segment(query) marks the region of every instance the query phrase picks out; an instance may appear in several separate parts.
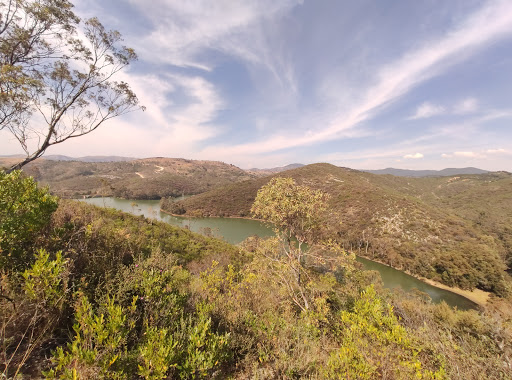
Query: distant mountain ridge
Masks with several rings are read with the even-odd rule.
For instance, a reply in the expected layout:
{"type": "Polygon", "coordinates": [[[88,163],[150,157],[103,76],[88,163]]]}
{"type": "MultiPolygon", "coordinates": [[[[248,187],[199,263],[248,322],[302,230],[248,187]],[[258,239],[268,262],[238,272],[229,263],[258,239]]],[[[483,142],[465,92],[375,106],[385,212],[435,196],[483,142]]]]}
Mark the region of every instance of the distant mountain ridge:
{"type": "Polygon", "coordinates": [[[285,171],[299,168],[304,166],[306,165],[298,163],[294,163],[285,166],[279,167],[261,169],[257,168],[253,168],[246,170],[248,173],[255,174],[260,176],[262,175],[266,175],[278,173],[285,171]]]}
{"type": "MultiPolygon", "coordinates": [[[[64,155],[45,155],[40,159],[44,159],[52,161],[66,161],[89,162],[118,162],[133,161],[139,159],[134,157],[112,156],[94,156],[72,157],[64,155]]],[[[19,154],[13,155],[0,155],[0,158],[7,158],[11,159],[18,158],[24,158],[27,156],[19,154]]]]}
{"type": "Polygon", "coordinates": [[[465,175],[482,174],[489,173],[489,171],[480,169],[473,167],[467,167],[465,168],[446,168],[442,170],[413,170],[403,169],[389,168],[377,170],[362,170],[362,171],[374,174],[384,175],[388,174],[401,177],[437,177],[459,175],[465,175]]]}
{"type": "Polygon", "coordinates": [[[71,157],[63,155],[49,155],[42,158],[54,161],[67,161],[90,162],[118,162],[133,161],[138,159],[133,157],[111,156],[93,156],[75,157],[71,157]]]}

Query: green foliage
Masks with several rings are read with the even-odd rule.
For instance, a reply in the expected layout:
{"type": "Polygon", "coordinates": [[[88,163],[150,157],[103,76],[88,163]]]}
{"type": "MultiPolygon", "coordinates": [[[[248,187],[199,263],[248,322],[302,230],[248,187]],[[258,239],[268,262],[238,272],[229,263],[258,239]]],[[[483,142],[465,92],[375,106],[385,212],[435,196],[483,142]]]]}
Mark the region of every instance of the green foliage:
{"type": "Polygon", "coordinates": [[[418,378],[445,379],[445,371],[443,366],[434,371],[422,369],[422,364],[418,357],[421,347],[399,322],[391,307],[385,307],[372,286],[361,293],[361,297],[356,300],[353,310],[343,310],[339,316],[341,323],[338,327],[338,335],[340,339],[341,347],[331,354],[325,372],[326,378],[347,378],[368,379],[391,376],[404,379],[418,378]]]}
{"type": "MultiPolygon", "coordinates": [[[[254,216],[262,219],[273,226],[280,242],[275,241],[274,246],[267,250],[267,255],[272,256],[274,260],[271,265],[277,273],[281,273],[281,281],[285,283],[295,304],[305,311],[310,308],[308,282],[308,273],[304,268],[305,264],[321,266],[325,264],[329,255],[336,260],[336,256],[344,254],[343,250],[330,239],[327,242],[324,236],[326,228],[321,223],[322,213],[326,210],[328,195],[318,190],[313,190],[306,186],[297,185],[293,179],[277,177],[270,180],[270,182],[259,190],[251,210],[254,216]],[[307,258],[310,262],[306,263],[307,258]]],[[[268,241],[272,244],[272,240],[268,241]]]]}
{"type": "Polygon", "coordinates": [[[34,238],[41,229],[49,222],[50,216],[57,208],[57,199],[49,194],[48,189],[39,189],[33,178],[24,178],[21,172],[15,171],[9,174],[0,172],[0,268],[5,267],[22,269],[30,263],[29,258],[33,251],[32,245],[34,238]]]}
{"type": "Polygon", "coordinates": [[[58,326],[65,311],[67,298],[68,263],[62,256],[60,252],[56,253],[54,261],[50,259],[50,254],[41,248],[36,255],[34,263],[20,275],[16,272],[8,271],[0,278],[1,299],[9,303],[0,303],[0,355],[4,360],[3,375],[15,378],[25,364],[40,347],[52,339],[52,335],[58,326]]]}
{"type": "Polygon", "coordinates": [[[184,379],[191,378],[209,378],[214,370],[219,364],[230,357],[228,349],[229,333],[221,334],[216,333],[213,329],[211,317],[208,317],[207,306],[199,304],[197,315],[195,321],[189,319],[188,324],[188,341],[185,347],[185,357],[183,361],[177,365],[180,378],[184,379]]]}
{"type": "Polygon", "coordinates": [[[149,327],[145,332],[146,341],[139,348],[139,352],[141,364],[138,365],[138,374],[146,379],[154,380],[159,379],[165,379],[170,368],[177,365],[175,364],[176,347],[178,342],[173,339],[173,335],[166,328],[158,329],[154,327],[149,327]]]}
{"type": "Polygon", "coordinates": [[[170,375],[184,379],[195,378],[209,378],[215,369],[230,357],[227,347],[229,333],[218,333],[214,330],[208,308],[198,305],[196,312],[187,309],[189,298],[186,292],[190,272],[171,264],[160,252],[155,252],[153,256],[121,271],[117,277],[108,283],[106,295],[97,294],[95,299],[102,299],[95,313],[94,307],[83,294],[79,294],[75,314],[74,339],[66,348],[58,347],[54,355],[53,369],[46,373],[48,377],[70,378],[74,376],[81,378],[132,378],[135,373],[147,379],[163,379],[170,375]]]}
{"type": "Polygon", "coordinates": [[[73,259],[73,265],[79,273],[79,278],[83,278],[82,286],[88,297],[92,298],[98,286],[115,279],[119,272],[128,265],[149,257],[155,252],[159,252],[173,264],[201,266],[203,260],[209,261],[211,256],[219,256],[225,261],[239,256],[236,248],[222,241],[205,237],[168,224],[126,214],[114,210],[90,206],[81,202],[61,200],[59,209],[54,213],[50,227],[54,233],[45,242],[47,249],[52,251],[65,250],[73,259]]]}
{"type": "Polygon", "coordinates": [[[54,307],[63,301],[65,289],[63,282],[66,269],[67,260],[64,259],[60,251],[56,253],[55,260],[49,260],[50,254],[41,248],[37,253],[35,261],[30,269],[27,269],[23,274],[24,281],[23,283],[25,292],[29,298],[48,307],[54,307]]]}
{"type": "Polygon", "coordinates": [[[287,239],[295,238],[300,243],[313,243],[315,239],[318,240],[318,232],[320,225],[322,212],[326,211],[328,195],[322,192],[305,186],[297,185],[292,178],[288,178],[276,177],[271,179],[269,183],[261,188],[258,192],[252,207],[251,211],[255,217],[260,218],[268,222],[278,230],[285,234],[287,239]]]}
{"type": "MultiPolygon", "coordinates": [[[[512,176],[507,172],[435,178],[410,178],[376,175],[325,164],[314,164],[278,174],[293,179],[298,183],[329,194],[328,208],[321,214],[321,224],[330,228],[328,235],[346,250],[371,259],[386,263],[395,268],[447,284],[467,289],[479,288],[506,297],[511,288],[511,277],[505,273],[508,263],[512,262],[512,217],[512,199],[510,189],[512,176]]],[[[188,215],[201,216],[248,216],[259,189],[278,176],[270,176],[223,187],[177,202],[172,206],[188,215]]]]}
{"type": "Polygon", "coordinates": [[[40,248],[23,272],[4,272],[0,278],[0,360],[3,378],[40,377],[43,370],[48,378],[126,378],[168,379],[227,378],[477,378],[500,379],[509,378],[512,348],[512,306],[503,299],[492,299],[488,310],[459,312],[444,304],[433,305],[409,293],[391,294],[381,289],[374,274],[358,270],[351,258],[338,253],[335,245],[320,248],[311,246],[308,253],[322,260],[304,259],[300,266],[303,281],[297,283],[294,269],[284,258],[280,239],[250,239],[239,248],[160,223],[110,210],[104,210],[76,202],[61,201],[47,228],[32,237],[40,248]],[[297,306],[305,297],[309,308],[297,306]]]}
{"type": "Polygon", "coordinates": [[[47,378],[73,379],[78,378],[100,378],[122,379],[127,377],[123,370],[116,365],[117,361],[126,355],[126,338],[128,333],[127,314],[135,310],[135,299],[130,307],[125,309],[115,304],[114,299],[109,298],[103,306],[105,313],[95,314],[92,305],[84,295],[78,295],[75,317],[76,321],[73,327],[75,334],[72,342],[68,344],[67,350],[58,347],[54,357],[54,363],[55,367],[46,373],[47,378]]]}

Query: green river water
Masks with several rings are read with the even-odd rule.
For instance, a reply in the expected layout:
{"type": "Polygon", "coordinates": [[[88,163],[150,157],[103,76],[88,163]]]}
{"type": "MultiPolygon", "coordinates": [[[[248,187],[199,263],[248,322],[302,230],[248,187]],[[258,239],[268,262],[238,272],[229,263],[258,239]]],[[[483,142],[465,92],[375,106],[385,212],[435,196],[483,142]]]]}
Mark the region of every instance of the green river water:
{"type": "MultiPolygon", "coordinates": [[[[138,215],[142,215],[172,224],[176,226],[189,228],[193,232],[203,233],[207,231],[216,237],[221,238],[232,244],[238,244],[249,236],[255,235],[265,237],[273,235],[273,231],[259,221],[233,218],[187,218],[174,216],[161,212],[158,200],[130,200],[107,197],[103,198],[89,198],[82,201],[99,206],[112,208],[138,215]]],[[[385,287],[390,288],[400,287],[406,291],[416,289],[429,295],[433,301],[437,303],[443,300],[450,305],[466,310],[477,307],[473,302],[455,293],[429,285],[405,273],[379,263],[360,257],[356,258],[368,270],[374,270],[380,273],[385,287]]]]}

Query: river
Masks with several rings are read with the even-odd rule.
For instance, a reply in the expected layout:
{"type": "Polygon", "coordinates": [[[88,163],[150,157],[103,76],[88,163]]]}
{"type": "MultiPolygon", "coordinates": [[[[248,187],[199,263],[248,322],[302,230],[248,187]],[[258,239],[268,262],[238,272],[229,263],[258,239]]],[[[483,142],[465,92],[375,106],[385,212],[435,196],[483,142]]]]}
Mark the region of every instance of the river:
{"type": "MultiPolygon", "coordinates": [[[[129,200],[107,197],[82,199],[87,203],[105,207],[109,207],[137,215],[142,215],[172,224],[176,226],[187,228],[194,232],[206,234],[223,239],[232,244],[238,244],[250,236],[254,235],[265,237],[274,235],[272,229],[255,220],[231,218],[193,218],[177,217],[161,212],[158,200],[129,200]]],[[[429,295],[434,303],[438,303],[443,300],[448,304],[463,310],[476,308],[476,304],[466,298],[452,292],[432,286],[405,273],[379,263],[357,256],[357,261],[361,263],[365,269],[378,271],[382,278],[384,286],[389,289],[400,287],[407,291],[416,289],[429,295]]]]}

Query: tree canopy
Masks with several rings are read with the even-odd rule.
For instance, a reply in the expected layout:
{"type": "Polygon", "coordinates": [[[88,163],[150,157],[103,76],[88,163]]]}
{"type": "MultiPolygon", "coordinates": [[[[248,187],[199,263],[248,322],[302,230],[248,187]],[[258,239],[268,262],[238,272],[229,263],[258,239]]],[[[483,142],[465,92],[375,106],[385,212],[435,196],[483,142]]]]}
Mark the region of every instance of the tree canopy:
{"type": "MultiPolygon", "coordinates": [[[[260,218],[269,223],[275,228],[276,235],[280,241],[280,248],[270,250],[270,252],[280,252],[273,260],[280,263],[275,269],[280,273],[280,278],[289,290],[295,302],[303,311],[310,307],[310,301],[302,279],[304,274],[309,282],[309,276],[304,267],[306,254],[304,243],[309,244],[307,256],[309,256],[318,263],[323,263],[326,257],[322,252],[318,254],[312,254],[311,244],[326,243],[322,241],[322,232],[321,217],[327,206],[328,195],[321,191],[312,189],[306,186],[297,185],[292,178],[275,177],[258,191],[251,210],[254,216],[260,218]],[[293,281],[284,276],[288,272],[293,277],[293,281]]],[[[325,244],[319,244],[320,248],[325,248],[325,244]]],[[[329,250],[336,250],[332,244],[329,250]]]]}
{"type": "Polygon", "coordinates": [[[294,238],[298,241],[299,245],[306,243],[315,243],[319,236],[319,232],[321,225],[321,216],[327,207],[328,194],[318,190],[314,190],[306,186],[297,185],[292,178],[275,177],[258,191],[257,195],[252,207],[251,212],[257,217],[269,222],[277,229],[279,234],[285,234],[287,240],[294,238]]]}
{"type": "Polygon", "coordinates": [[[113,80],[118,73],[137,58],[133,49],[119,45],[122,40],[119,32],[106,30],[96,17],[83,22],[73,13],[73,3],[66,0],[6,0],[0,2],[0,130],[6,129],[13,135],[26,153],[26,158],[9,170],[19,168],[44,154],[48,147],[91,132],[109,119],[140,108],[138,98],[126,82],[113,80]]]}

